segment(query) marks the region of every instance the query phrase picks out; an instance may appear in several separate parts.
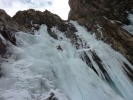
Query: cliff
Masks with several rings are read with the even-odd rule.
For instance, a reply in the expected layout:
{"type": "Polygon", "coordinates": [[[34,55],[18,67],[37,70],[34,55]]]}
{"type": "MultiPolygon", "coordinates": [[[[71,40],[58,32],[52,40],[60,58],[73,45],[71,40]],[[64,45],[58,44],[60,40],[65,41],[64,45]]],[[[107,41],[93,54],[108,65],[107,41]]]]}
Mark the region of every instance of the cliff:
{"type": "Polygon", "coordinates": [[[15,16],[11,17],[9,15],[8,16],[4,10],[0,10],[0,36],[1,34],[0,41],[0,56],[1,54],[2,58],[7,51],[6,49],[8,46],[8,42],[4,42],[3,37],[7,40],[5,41],[9,41],[14,45],[16,45],[15,40],[16,42],[15,35],[14,33],[20,31],[28,32],[29,34],[33,34],[34,30],[38,30],[40,25],[45,23],[48,28],[47,30],[52,37],[56,39],[57,39],[57,37],[55,33],[50,29],[53,27],[57,27],[60,31],[65,33],[66,37],[70,38],[70,39],[73,44],[77,44],[77,49],[79,45],[75,42],[78,40],[78,37],[72,34],[78,30],[70,23],[69,24],[69,20],[74,20],[78,22],[80,24],[84,26],[91,32],[96,34],[97,38],[97,39],[102,40],[107,43],[111,45],[113,48],[121,53],[132,63],[133,59],[133,36],[127,31],[122,28],[123,25],[127,24],[131,23],[130,22],[127,18],[129,12],[132,13],[133,4],[133,0],[112,0],[88,0],[69,0],[69,4],[71,8],[68,21],[63,20],[58,16],[48,11],[47,10],[43,12],[39,11],[35,11],[34,9],[31,9],[23,11],[18,11],[15,16]]]}
{"type": "Polygon", "coordinates": [[[78,21],[78,23],[84,26],[90,31],[93,33],[95,33],[98,39],[102,40],[109,44],[111,44],[114,49],[120,52],[132,62],[133,58],[133,36],[130,34],[125,30],[121,27],[125,24],[129,24],[130,22],[127,17],[128,17],[128,13],[132,13],[133,4],[133,0],[69,0],[69,3],[71,10],[69,14],[69,20],[74,20],[78,21]]]}
{"type": "MultiPolygon", "coordinates": [[[[127,31],[122,27],[131,23],[127,18],[130,13],[133,13],[133,1],[131,0],[69,0],[69,2],[71,9],[68,20],[63,20],[57,15],[53,14],[47,10],[43,12],[32,9],[22,11],[18,11],[13,17],[10,17],[4,10],[0,10],[0,94],[0,98],[3,100],[10,100],[8,99],[16,100],[16,98],[23,100],[65,100],[89,100],[90,98],[93,100],[133,100],[133,84],[132,86],[133,78],[133,36],[127,31]]],[[[133,28],[133,24],[131,27],[133,28]]]]}
{"type": "MultiPolygon", "coordinates": [[[[21,31],[26,32],[30,34],[34,34],[34,30],[38,30],[40,26],[40,25],[45,24],[48,28],[47,30],[52,37],[56,39],[57,39],[57,37],[55,33],[51,31],[52,26],[53,27],[57,27],[60,31],[65,33],[67,37],[72,38],[73,38],[73,34],[72,33],[76,32],[76,30],[73,26],[72,24],[68,23],[68,22],[63,20],[58,16],[48,11],[47,10],[43,12],[39,11],[35,11],[34,9],[31,9],[23,11],[18,11],[15,16],[11,17],[9,15],[8,16],[4,10],[0,10],[0,36],[1,34],[0,41],[0,55],[3,56],[6,52],[7,51],[6,48],[8,45],[9,44],[4,42],[3,37],[7,40],[4,41],[10,41],[13,45],[16,45],[15,41],[15,32],[17,32],[21,31]]],[[[74,40],[72,39],[71,39],[72,41],[74,40]]]]}

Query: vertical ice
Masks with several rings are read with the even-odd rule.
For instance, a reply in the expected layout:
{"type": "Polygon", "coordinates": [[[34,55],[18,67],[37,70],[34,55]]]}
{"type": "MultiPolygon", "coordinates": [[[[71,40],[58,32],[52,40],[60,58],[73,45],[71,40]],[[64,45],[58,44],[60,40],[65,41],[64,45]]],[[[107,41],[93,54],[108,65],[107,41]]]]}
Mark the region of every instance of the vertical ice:
{"type": "Polygon", "coordinates": [[[101,41],[96,40],[93,36],[82,27],[77,24],[78,23],[73,23],[78,30],[77,35],[82,39],[86,41],[87,45],[89,45],[90,49],[81,48],[81,50],[77,50],[71,43],[70,40],[65,37],[64,33],[59,32],[55,27],[57,36],[63,38],[56,40],[49,36],[46,25],[42,25],[39,31],[35,35],[19,32],[16,37],[17,37],[17,41],[18,47],[13,47],[9,49],[14,50],[12,57],[7,62],[2,64],[3,71],[5,72],[5,76],[0,81],[0,100],[46,100],[50,92],[52,92],[56,95],[59,100],[117,100],[132,100],[133,98],[132,94],[133,90],[132,83],[129,81],[122,68],[122,65],[124,68],[123,61],[131,67],[132,67],[128,61],[120,54],[110,48],[110,46],[106,44],[101,41]],[[94,51],[101,60],[104,67],[114,83],[119,91],[120,91],[121,95],[117,93],[104,81],[80,58],[80,54],[82,54],[83,50],[87,54],[96,70],[100,75],[100,69],[89,51],[90,50],[94,51]]]}

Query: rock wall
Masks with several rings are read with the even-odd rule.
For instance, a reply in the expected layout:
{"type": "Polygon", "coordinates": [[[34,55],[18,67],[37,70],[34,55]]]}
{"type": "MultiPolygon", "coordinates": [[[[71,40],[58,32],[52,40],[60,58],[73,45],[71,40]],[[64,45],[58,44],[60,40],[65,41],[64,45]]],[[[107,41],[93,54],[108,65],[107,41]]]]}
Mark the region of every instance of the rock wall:
{"type": "MultiPolygon", "coordinates": [[[[127,31],[120,27],[125,24],[128,24],[129,22],[127,18],[128,14],[127,12],[133,12],[132,10],[133,6],[133,0],[69,0],[69,2],[71,9],[69,15],[69,20],[75,20],[80,24],[85,26],[88,30],[88,31],[95,32],[97,36],[97,38],[104,41],[109,44],[111,44],[114,49],[121,52],[128,59],[132,62],[133,56],[133,36],[127,32],[127,31]]],[[[39,25],[44,24],[48,25],[48,31],[50,35],[56,39],[57,39],[57,37],[55,33],[51,31],[51,27],[55,26],[61,31],[65,33],[67,37],[71,38],[72,42],[74,42],[73,37],[77,37],[72,35],[72,33],[76,32],[76,29],[67,21],[62,20],[60,17],[48,11],[47,10],[43,12],[39,11],[36,11],[32,9],[28,9],[30,10],[21,11],[17,12],[15,16],[11,18],[10,16],[5,13],[5,11],[1,10],[0,11],[0,34],[8,41],[9,41],[15,45],[15,35],[11,34],[18,31],[22,31],[32,33],[33,30],[30,28],[34,27],[35,30],[39,29],[39,25]],[[37,26],[33,25],[37,24],[37,26]]],[[[0,37],[1,43],[0,41],[0,46],[1,54],[3,54],[3,52],[6,52],[6,44],[3,43],[1,38],[0,37]]]]}
{"type": "Polygon", "coordinates": [[[48,11],[47,10],[43,12],[39,11],[35,11],[34,9],[30,9],[28,10],[22,11],[18,11],[15,16],[11,17],[9,15],[8,16],[4,10],[0,10],[0,36],[1,34],[0,41],[0,55],[4,55],[6,52],[6,50],[7,44],[6,44],[2,42],[2,37],[5,39],[6,41],[10,41],[13,45],[16,45],[15,32],[21,31],[26,32],[30,34],[31,34],[35,33],[32,31],[37,30],[38,30],[40,25],[45,24],[47,26],[47,30],[52,37],[56,39],[57,39],[57,37],[55,33],[50,29],[53,27],[57,27],[60,31],[65,33],[68,38],[71,38],[72,42],[74,42],[73,37],[74,37],[72,33],[76,32],[76,30],[74,26],[68,22],[63,20],[58,16],[48,11]]]}
{"type": "Polygon", "coordinates": [[[127,20],[128,12],[132,13],[133,4],[133,0],[69,0],[69,4],[71,9],[69,15],[69,20],[74,20],[78,21],[78,23],[84,26],[89,30],[87,31],[95,32],[97,36],[97,38],[102,40],[109,44],[111,44],[114,49],[122,53],[128,59],[133,63],[133,36],[127,32],[127,31],[122,28],[122,25],[130,23],[128,19],[127,20]]]}
{"type": "MultiPolygon", "coordinates": [[[[74,20],[78,22],[80,24],[86,27],[90,32],[95,33],[98,39],[104,41],[109,44],[116,50],[120,52],[133,64],[133,36],[127,32],[127,31],[122,28],[122,25],[131,23],[127,20],[128,13],[126,12],[132,12],[132,8],[133,2],[132,0],[69,0],[69,5],[70,3],[71,10],[69,14],[69,18],[68,22],[63,20],[58,16],[48,11],[47,10],[43,12],[39,11],[36,11],[32,9],[17,12],[15,16],[11,17],[9,15],[8,16],[4,10],[0,10],[0,57],[4,57],[7,51],[8,44],[7,43],[9,42],[3,42],[3,38],[7,41],[8,41],[14,45],[16,45],[16,43],[15,32],[20,31],[26,32],[30,34],[31,34],[35,33],[32,31],[37,30],[38,30],[40,25],[44,24],[48,27],[47,30],[48,32],[53,38],[58,39],[58,38],[54,32],[51,28],[53,27],[57,27],[58,29],[59,30],[65,33],[66,37],[70,39],[77,49],[80,45],[76,42],[79,41],[82,43],[82,41],[79,37],[74,34],[73,33],[77,31],[76,29],[69,21],[70,20],[74,20]]],[[[131,73],[133,72],[130,68],[129,70],[131,73]]],[[[61,49],[60,45],[57,49],[61,49]]],[[[132,76],[133,75],[129,75],[133,80],[132,76]]],[[[128,69],[128,65],[127,68],[128,69]]]]}
{"type": "Polygon", "coordinates": [[[18,30],[18,26],[16,22],[12,21],[11,17],[9,15],[8,16],[4,10],[0,9],[0,56],[3,56],[6,52],[7,42],[5,42],[5,41],[9,41],[15,45],[15,41],[16,41],[15,37],[12,33],[17,31],[18,30]],[[3,40],[4,39],[4,42],[3,40]]]}
{"type": "Polygon", "coordinates": [[[86,18],[85,17],[89,20],[90,24],[94,24],[94,20],[95,20],[100,17],[103,16],[109,19],[113,20],[122,21],[120,22],[128,24],[129,22],[127,18],[127,13],[133,11],[131,10],[133,7],[133,0],[69,0],[69,4],[71,9],[69,16],[69,19],[78,20],[82,18],[86,18]]]}
{"type": "Polygon", "coordinates": [[[28,30],[32,28],[30,27],[34,27],[31,25],[35,24],[42,25],[40,24],[45,24],[50,28],[54,26],[60,27],[63,26],[64,22],[60,17],[56,15],[51,13],[52,12],[47,11],[47,10],[43,12],[39,11],[35,11],[34,9],[31,9],[23,11],[18,11],[14,17],[12,19],[18,23],[18,24],[22,26],[28,30]]]}

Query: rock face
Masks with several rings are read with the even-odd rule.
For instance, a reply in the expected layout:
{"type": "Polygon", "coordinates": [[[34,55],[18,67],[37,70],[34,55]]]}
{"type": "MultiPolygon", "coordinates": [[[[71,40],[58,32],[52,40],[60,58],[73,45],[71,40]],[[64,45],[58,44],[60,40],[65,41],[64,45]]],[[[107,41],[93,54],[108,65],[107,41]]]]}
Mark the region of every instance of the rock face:
{"type": "Polygon", "coordinates": [[[6,49],[7,43],[3,42],[3,38],[5,41],[9,41],[14,44],[15,44],[15,40],[16,42],[15,37],[12,33],[17,31],[17,27],[18,27],[17,23],[16,23],[12,21],[10,16],[6,14],[6,12],[5,11],[0,9],[0,55],[2,56],[6,53],[6,49]]]}
{"type": "MultiPolygon", "coordinates": [[[[6,52],[6,48],[7,44],[3,43],[2,38],[3,38],[7,41],[9,41],[13,44],[16,45],[15,32],[20,31],[27,32],[32,34],[34,30],[38,30],[40,25],[44,24],[48,27],[47,29],[49,33],[53,38],[57,39],[57,37],[55,33],[51,30],[52,27],[56,27],[61,31],[65,33],[68,38],[73,38],[74,36],[71,34],[77,31],[76,30],[74,26],[66,21],[63,20],[58,16],[48,11],[47,10],[43,12],[39,11],[35,11],[34,9],[30,9],[28,10],[22,11],[18,11],[15,16],[11,18],[9,15],[8,16],[4,10],[0,10],[0,34],[2,37],[0,37],[0,55],[4,55],[6,52]]],[[[71,39],[72,41],[73,42],[74,42],[73,39],[71,39]]]]}
{"type": "Polygon", "coordinates": [[[67,32],[68,34],[68,30],[70,34],[70,30],[73,31],[75,31],[74,29],[72,30],[73,26],[72,28],[72,25],[67,23],[68,22],[63,20],[58,16],[57,15],[50,13],[52,12],[47,11],[47,10],[43,12],[39,11],[35,11],[34,9],[28,9],[30,10],[21,11],[17,12],[15,16],[12,19],[20,25],[18,26],[24,27],[20,30],[25,31],[31,31],[31,28],[37,29],[39,28],[38,26],[34,26],[35,24],[39,25],[44,24],[48,27],[48,31],[51,36],[57,39],[57,37],[51,30],[51,28],[55,26],[56,27],[61,31],[63,32],[67,32]]]}
{"type": "Polygon", "coordinates": [[[132,12],[133,4],[133,0],[69,0],[69,3],[71,10],[69,14],[69,20],[74,20],[78,21],[78,23],[85,26],[89,31],[97,33],[96,34],[98,39],[100,39],[104,41],[109,44],[111,44],[114,49],[118,51],[119,51],[133,63],[132,61],[133,59],[133,36],[130,35],[127,31],[122,28],[121,29],[122,25],[130,23],[128,19],[127,20],[128,12],[132,12]]]}
{"type": "Polygon", "coordinates": [[[34,9],[28,9],[30,10],[20,11],[16,13],[16,14],[12,19],[17,22],[21,25],[25,27],[27,29],[31,29],[32,25],[35,24],[42,25],[40,24],[45,24],[50,28],[54,26],[56,26],[61,27],[63,23],[63,22],[60,17],[56,15],[51,13],[52,12],[47,11],[47,10],[43,12],[39,11],[35,11],[34,9]]]}
{"type": "Polygon", "coordinates": [[[71,8],[70,14],[69,15],[69,19],[71,19],[78,20],[86,17],[86,19],[88,19],[91,23],[92,24],[95,22],[93,21],[100,17],[104,16],[108,18],[108,19],[120,21],[123,23],[128,23],[127,14],[128,11],[131,12],[131,8],[133,8],[132,5],[133,5],[133,1],[131,0],[69,0],[69,4],[71,8]]]}
{"type": "MultiPolygon", "coordinates": [[[[111,44],[113,48],[119,51],[126,57],[131,61],[132,61],[133,57],[133,36],[129,35],[127,31],[120,27],[124,24],[128,24],[129,22],[127,18],[128,15],[127,12],[132,12],[132,10],[133,0],[94,0],[69,0],[69,5],[70,3],[71,10],[69,14],[69,20],[74,20],[78,21],[79,24],[86,26],[86,28],[90,31],[95,32],[97,36],[97,38],[102,40],[109,44],[111,44]]],[[[41,24],[45,24],[47,25],[49,34],[56,39],[57,39],[57,37],[55,33],[51,31],[51,27],[56,26],[60,31],[65,32],[66,36],[70,38],[71,38],[72,42],[74,42],[73,37],[77,37],[72,35],[72,33],[76,32],[76,30],[73,26],[73,25],[63,20],[58,16],[48,11],[47,10],[43,12],[39,11],[36,11],[32,9],[28,9],[30,10],[21,11],[17,12],[15,16],[11,18],[10,16],[6,14],[4,10],[0,10],[0,34],[7,40],[14,44],[15,44],[15,35],[11,34],[18,31],[22,31],[32,33],[31,27],[32,28],[33,26],[35,30],[40,28],[38,27],[40,26],[34,26],[34,24],[41,25],[41,24]]],[[[6,46],[7,45],[2,42],[2,38],[0,43],[0,47],[1,53],[5,52],[5,48],[6,46]]]]}
{"type": "MultiPolygon", "coordinates": [[[[119,51],[132,62],[133,56],[133,36],[127,32],[127,31],[120,27],[125,24],[128,24],[129,22],[127,18],[128,14],[127,12],[133,12],[132,10],[133,6],[133,0],[69,0],[69,2],[71,9],[69,15],[69,20],[75,20],[80,24],[85,26],[88,30],[88,31],[95,32],[97,36],[97,38],[104,41],[109,44],[111,44],[114,49],[119,51]]],[[[11,18],[10,16],[6,14],[4,10],[0,10],[0,34],[2,37],[0,37],[0,55],[6,53],[6,44],[2,40],[3,36],[8,42],[9,40],[12,44],[16,45],[16,41],[15,36],[13,33],[18,31],[22,31],[26,32],[33,33],[32,31],[39,29],[39,25],[43,24],[47,24],[49,34],[54,38],[57,39],[57,38],[56,34],[50,29],[54,26],[58,28],[58,29],[66,34],[66,37],[70,38],[71,42],[75,44],[76,39],[78,39],[73,33],[77,31],[75,27],[67,21],[62,20],[60,17],[48,11],[47,10],[43,12],[39,11],[36,11],[32,9],[28,9],[30,10],[21,11],[17,12],[15,16],[11,18]],[[31,28],[35,27],[34,28],[34,29],[31,28]]]]}

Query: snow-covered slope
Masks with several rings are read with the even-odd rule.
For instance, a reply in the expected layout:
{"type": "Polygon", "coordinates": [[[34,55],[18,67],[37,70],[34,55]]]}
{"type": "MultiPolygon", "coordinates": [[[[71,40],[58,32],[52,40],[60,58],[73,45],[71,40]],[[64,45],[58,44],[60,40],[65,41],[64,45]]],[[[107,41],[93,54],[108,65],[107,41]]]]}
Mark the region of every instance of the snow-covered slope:
{"type": "Polygon", "coordinates": [[[85,27],[82,27],[75,22],[72,22],[78,31],[74,34],[79,37],[83,41],[77,41],[79,48],[77,49],[74,44],[72,44],[70,39],[66,38],[65,33],[61,32],[54,27],[52,30],[55,32],[58,37],[58,41],[50,36],[47,31],[47,27],[44,25],[42,25],[39,31],[35,31],[35,35],[33,35],[21,32],[16,33],[16,39],[17,46],[10,45],[9,50],[12,54],[10,58],[5,60],[2,64],[2,71],[4,75],[0,80],[0,100],[60,100],[133,100],[133,85],[125,72],[126,68],[124,63],[133,70],[133,66],[119,53],[115,51],[108,45],[103,42],[96,39],[94,35],[86,31],[85,27]],[[79,45],[81,44],[86,44],[83,46],[79,45]],[[88,58],[86,61],[86,56],[88,58]]]}

